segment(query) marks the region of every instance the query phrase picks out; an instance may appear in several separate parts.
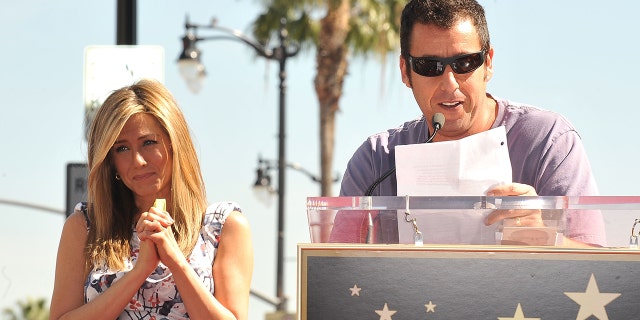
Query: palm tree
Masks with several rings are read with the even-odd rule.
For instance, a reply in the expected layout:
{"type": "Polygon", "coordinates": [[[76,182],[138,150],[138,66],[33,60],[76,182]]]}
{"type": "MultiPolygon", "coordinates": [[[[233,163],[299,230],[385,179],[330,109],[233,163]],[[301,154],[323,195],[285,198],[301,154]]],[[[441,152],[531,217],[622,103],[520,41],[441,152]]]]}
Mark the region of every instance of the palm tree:
{"type": "Polygon", "coordinates": [[[46,299],[42,298],[28,298],[24,301],[18,301],[18,311],[10,308],[5,308],[2,313],[4,317],[1,319],[12,320],[45,320],[49,319],[49,310],[47,304],[46,299]]]}
{"type": "Polygon", "coordinates": [[[280,18],[286,17],[290,39],[299,42],[303,49],[316,48],[316,74],[314,82],[319,105],[321,174],[321,196],[332,196],[335,118],[339,105],[344,81],[348,68],[348,57],[352,54],[356,56],[366,56],[372,54],[382,59],[383,63],[390,52],[396,51],[399,46],[399,16],[407,0],[265,0],[265,10],[255,21],[253,25],[254,36],[265,44],[280,27],[280,18]]]}

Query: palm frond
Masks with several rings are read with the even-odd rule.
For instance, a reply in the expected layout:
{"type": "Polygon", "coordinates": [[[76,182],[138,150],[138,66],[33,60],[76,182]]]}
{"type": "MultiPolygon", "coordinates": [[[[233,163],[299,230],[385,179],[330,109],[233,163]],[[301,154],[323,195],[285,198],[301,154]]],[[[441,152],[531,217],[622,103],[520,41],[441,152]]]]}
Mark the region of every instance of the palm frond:
{"type": "MultiPolygon", "coordinates": [[[[350,23],[350,29],[346,44],[351,50],[354,55],[361,56],[373,55],[384,58],[387,54],[399,50],[399,35],[400,13],[407,0],[353,0],[352,5],[350,23]]],[[[331,0],[262,0],[264,10],[253,23],[253,35],[263,44],[276,39],[282,17],[287,18],[287,28],[290,39],[299,43],[303,49],[311,49],[318,44],[319,22],[326,12],[331,0]]]]}

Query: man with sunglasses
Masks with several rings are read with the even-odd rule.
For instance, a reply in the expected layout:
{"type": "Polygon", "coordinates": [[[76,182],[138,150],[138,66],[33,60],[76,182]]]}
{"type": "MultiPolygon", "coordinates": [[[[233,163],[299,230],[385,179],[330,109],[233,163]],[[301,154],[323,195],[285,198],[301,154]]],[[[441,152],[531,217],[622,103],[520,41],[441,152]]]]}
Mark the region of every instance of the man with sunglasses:
{"type": "MultiPolygon", "coordinates": [[[[559,114],[496,97],[486,92],[487,84],[493,74],[494,49],[491,45],[484,10],[475,0],[411,0],[402,11],[400,34],[401,42],[400,68],[403,82],[411,90],[422,113],[420,118],[406,122],[399,127],[371,136],[358,148],[349,162],[341,184],[340,196],[395,196],[397,184],[395,173],[395,146],[400,145],[424,143],[430,138],[434,142],[460,139],[501,126],[505,126],[514,183],[499,186],[485,192],[490,196],[569,196],[598,195],[598,189],[579,135],[571,124],[559,114]],[[432,120],[440,112],[446,120],[435,136],[432,120]]],[[[583,212],[568,217],[566,234],[571,244],[575,241],[592,245],[606,245],[602,218],[599,212],[583,212]]],[[[366,231],[366,219],[337,214],[330,242],[362,242],[366,231]]],[[[508,212],[496,211],[489,215],[485,223],[489,225],[505,219],[515,219],[524,225],[536,226],[541,223],[540,211],[522,216],[523,212],[508,212]]],[[[393,242],[394,233],[386,229],[387,243],[393,242]]]]}

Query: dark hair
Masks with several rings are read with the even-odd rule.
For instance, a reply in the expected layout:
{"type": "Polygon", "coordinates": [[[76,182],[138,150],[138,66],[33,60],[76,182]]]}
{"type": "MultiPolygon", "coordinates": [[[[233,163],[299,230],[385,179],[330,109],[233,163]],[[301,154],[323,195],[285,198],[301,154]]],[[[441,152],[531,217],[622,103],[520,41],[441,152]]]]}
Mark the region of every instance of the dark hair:
{"type": "Polygon", "coordinates": [[[443,29],[449,29],[462,19],[470,19],[476,28],[480,39],[481,49],[487,51],[490,47],[490,40],[488,28],[483,7],[479,3],[474,0],[411,0],[402,11],[400,28],[401,56],[408,62],[411,37],[413,26],[417,23],[436,26],[443,29]]]}

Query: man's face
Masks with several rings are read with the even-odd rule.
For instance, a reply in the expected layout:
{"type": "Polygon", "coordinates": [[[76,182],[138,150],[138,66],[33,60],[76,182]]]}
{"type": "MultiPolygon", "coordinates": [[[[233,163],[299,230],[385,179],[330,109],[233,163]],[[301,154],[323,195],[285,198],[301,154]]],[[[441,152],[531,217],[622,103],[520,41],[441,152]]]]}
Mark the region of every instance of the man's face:
{"type": "MultiPolygon", "coordinates": [[[[443,75],[428,77],[419,74],[412,70],[408,62],[401,57],[400,64],[402,79],[406,86],[412,89],[415,98],[423,114],[429,123],[435,113],[442,113],[446,118],[445,124],[434,140],[438,141],[459,139],[489,129],[494,122],[497,108],[493,99],[487,97],[486,86],[493,73],[492,65],[493,49],[489,49],[484,56],[485,62],[472,72],[461,74],[455,73],[449,65],[445,65],[443,75]]],[[[481,45],[475,26],[468,20],[460,20],[450,30],[442,29],[432,25],[414,24],[409,55],[413,57],[448,58],[481,51],[481,45]]]]}

